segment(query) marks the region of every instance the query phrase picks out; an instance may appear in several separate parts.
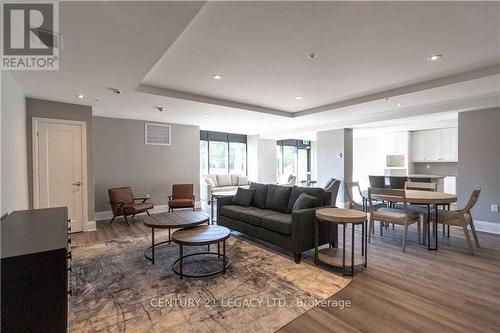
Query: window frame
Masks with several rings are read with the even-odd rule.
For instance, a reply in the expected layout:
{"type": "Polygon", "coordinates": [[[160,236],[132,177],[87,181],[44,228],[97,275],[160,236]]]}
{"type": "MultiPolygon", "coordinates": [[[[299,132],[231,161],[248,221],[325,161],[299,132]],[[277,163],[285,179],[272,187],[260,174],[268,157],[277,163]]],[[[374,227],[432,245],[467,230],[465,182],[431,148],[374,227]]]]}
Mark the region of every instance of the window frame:
{"type": "Polygon", "coordinates": [[[210,164],[210,142],[227,142],[227,154],[228,160],[226,173],[230,175],[230,161],[231,157],[230,150],[230,143],[241,143],[245,144],[245,174],[242,176],[248,176],[248,150],[247,135],[241,134],[218,132],[200,130],[200,141],[207,141],[207,166],[208,174],[211,175],[210,164]]]}
{"type": "Polygon", "coordinates": [[[284,151],[283,147],[288,146],[295,147],[296,154],[297,158],[297,174],[298,172],[298,167],[299,149],[305,149],[307,152],[307,181],[311,180],[312,165],[311,156],[311,146],[310,141],[304,140],[290,139],[285,140],[279,140],[276,144],[281,153],[281,169],[280,171],[282,176],[284,173],[284,151]]]}

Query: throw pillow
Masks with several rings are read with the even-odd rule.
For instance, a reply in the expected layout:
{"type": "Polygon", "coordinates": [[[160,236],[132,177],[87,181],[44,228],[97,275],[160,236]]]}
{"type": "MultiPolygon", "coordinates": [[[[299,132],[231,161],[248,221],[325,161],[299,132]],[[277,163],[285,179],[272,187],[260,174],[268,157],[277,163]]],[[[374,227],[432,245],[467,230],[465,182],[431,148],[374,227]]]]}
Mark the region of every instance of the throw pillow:
{"type": "Polygon", "coordinates": [[[217,180],[218,186],[230,186],[232,185],[231,180],[231,176],[227,174],[223,175],[217,175],[217,180]]]}
{"type": "Polygon", "coordinates": [[[213,179],[211,178],[205,178],[205,182],[211,187],[213,187],[211,188],[215,187],[215,183],[213,179]]]}
{"type": "Polygon", "coordinates": [[[267,194],[268,186],[267,184],[253,183],[250,184],[250,189],[254,189],[255,191],[254,196],[252,200],[251,205],[258,208],[265,209],[266,207],[266,198],[267,194]]]}
{"type": "Polygon", "coordinates": [[[250,204],[254,196],[255,190],[253,189],[246,189],[239,187],[235,195],[231,201],[237,205],[248,207],[250,204]]]}
{"type": "MultiPolygon", "coordinates": [[[[318,198],[322,204],[324,199],[325,193],[325,191],[321,188],[317,188],[297,187],[293,187],[293,191],[292,189],[290,196],[290,199],[288,203],[288,213],[292,213],[293,207],[298,197],[303,193],[305,193],[309,195],[318,198]]],[[[325,204],[329,204],[329,201],[328,203],[324,203],[325,204]]]]}
{"type": "Polygon", "coordinates": [[[268,185],[268,190],[266,200],[266,208],[269,209],[279,211],[287,214],[288,204],[292,187],[275,185],[268,185]]]}
{"type": "Polygon", "coordinates": [[[230,175],[231,179],[231,184],[232,186],[236,186],[238,185],[238,181],[239,175],[236,174],[232,174],[230,175]]]}
{"type": "Polygon", "coordinates": [[[248,185],[248,177],[244,176],[240,176],[238,177],[238,181],[237,185],[241,186],[242,185],[248,185]]]}
{"type": "Polygon", "coordinates": [[[303,209],[319,207],[321,204],[321,200],[313,196],[309,195],[305,193],[301,193],[295,202],[293,206],[292,212],[303,209]]]}

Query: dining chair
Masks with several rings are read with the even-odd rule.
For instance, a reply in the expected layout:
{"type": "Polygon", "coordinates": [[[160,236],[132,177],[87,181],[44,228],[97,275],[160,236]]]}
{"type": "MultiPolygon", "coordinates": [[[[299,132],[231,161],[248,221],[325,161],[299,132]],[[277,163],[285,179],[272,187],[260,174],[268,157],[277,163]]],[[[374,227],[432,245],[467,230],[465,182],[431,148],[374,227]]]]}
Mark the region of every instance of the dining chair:
{"type": "Polygon", "coordinates": [[[169,211],[173,211],[175,207],[176,208],[191,208],[195,211],[195,198],[193,188],[193,184],[174,184],[172,187],[172,195],[168,196],[168,205],[169,211]]]}
{"type": "Polygon", "coordinates": [[[370,175],[369,178],[370,187],[375,188],[384,188],[386,187],[385,182],[385,176],[378,176],[370,175]]]}
{"type": "Polygon", "coordinates": [[[372,188],[368,188],[368,196],[370,208],[370,214],[369,229],[368,242],[371,243],[371,235],[374,228],[374,221],[380,221],[380,234],[383,235],[383,223],[387,222],[404,226],[403,240],[402,247],[404,253],[406,250],[406,246],[408,227],[412,224],[417,223],[418,241],[419,245],[421,242],[421,215],[408,210],[408,205],[405,190],[372,188]],[[404,203],[404,210],[389,208],[383,208],[375,209],[373,202],[377,198],[393,201],[398,201],[404,203]]]}
{"type": "Polygon", "coordinates": [[[426,178],[416,177],[411,177],[410,175],[409,180],[410,178],[410,182],[415,182],[426,183],[430,183],[432,182],[431,178],[427,177],[426,178]]]}
{"type": "Polygon", "coordinates": [[[410,181],[406,181],[405,184],[404,188],[407,190],[417,190],[430,191],[435,192],[437,188],[437,184],[436,183],[418,182],[410,181]]]}
{"type": "Polygon", "coordinates": [[[408,178],[409,177],[403,176],[389,176],[389,188],[394,189],[405,189],[405,183],[407,182],[408,178]]]}
{"type": "MultiPolygon", "coordinates": [[[[479,243],[473,220],[471,213],[471,209],[475,206],[479,197],[481,189],[479,188],[472,192],[469,201],[463,209],[455,210],[437,210],[438,222],[444,225],[462,227],[464,232],[468,247],[469,247],[470,254],[474,254],[473,247],[469,233],[468,226],[470,226],[476,247],[480,248],[479,247],[479,243]]],[[[431,213],[432,217],[435,219],[435,215],[431,213]]]]}
{"type": "Polygon", "coordinates": [[[150,215],[148,210],[154,208],[153,203],[146,202],[150,197],[134,197],[132,192],[131,187],[120,187],[108,189],[109,202],[111,206],[113,217],[110,222],[111,224],[117,216],[123,216],[128,225],[130,225],[127,216],[132,215],[132,220],[135,216],[135,215],[140,213],[145,212],[150,215]],[[143,201],[137,204],[136,201],[143,201]]]}
{"type": "MultiPolygon", "coordinates": [[[[348,201],[348,208],[363,211],[368,209],[368,207],[364,207],[363,203],[356,202],[354,199],[354,194],[353,189],[357,189],[360,198],[364,198],[360,187],[358,182],[344,182],[345,191],[346,197],[348,201]]],[[[387,206],[382,202],[375,202],[374,205],[375,209],[377,209],[387,206]]]]}

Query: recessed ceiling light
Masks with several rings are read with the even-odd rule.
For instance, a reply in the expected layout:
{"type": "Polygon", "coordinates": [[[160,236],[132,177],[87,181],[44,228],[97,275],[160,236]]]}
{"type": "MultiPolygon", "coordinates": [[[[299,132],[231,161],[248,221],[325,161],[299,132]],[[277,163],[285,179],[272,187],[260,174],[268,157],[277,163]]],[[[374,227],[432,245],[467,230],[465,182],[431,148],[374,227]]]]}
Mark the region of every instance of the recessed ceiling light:
{"type": "Polygon", "coordinates": [[[317,56],[317,54],[315,53],[311,53],[311,55],[310,53],[308,57],[311,59],[315,59],[317,56]]]}
{"type": "Polygon", "coordinates": [[[217,80],[221,80],[222,79],[222,75],[218,74],[214,74],[213,77],[213,79],[217,80]]]}
{"type": "Polygon", "coordinates": [[[438,61],[443,58],[443,55],[439,54],[434,54],[436,55],[432,55],[427,58],[428,61],[432,61],[433,62],[438,61]]]}
{"type": "Polygon", "coordinates": [[[165,111],[165,107],[159,106],[154,107],[159,111],[161,112],[165,111]]]}
{"type": "Polygon", "coordinates": [[[387,97],[383,99],[385,100],[383,101],[389,101],[389,98],[387,97]]]}
{"type": "Polygon", "coordinates": [[[76,98],[83,99],[85,96],[81,94],[77,94],[76,96],[78,97],[76,98]]]}
{"type": "Polygon", "coordinates": [[[402,103],[398,103],[397,105],[398,107],[402,107],[404,105],[402,103]]]}
{"type": "Polygon", "coordinates": [[[301,100],[304,98],[301,96],[296,96],[295,99],[297,100],[301,100]]]}

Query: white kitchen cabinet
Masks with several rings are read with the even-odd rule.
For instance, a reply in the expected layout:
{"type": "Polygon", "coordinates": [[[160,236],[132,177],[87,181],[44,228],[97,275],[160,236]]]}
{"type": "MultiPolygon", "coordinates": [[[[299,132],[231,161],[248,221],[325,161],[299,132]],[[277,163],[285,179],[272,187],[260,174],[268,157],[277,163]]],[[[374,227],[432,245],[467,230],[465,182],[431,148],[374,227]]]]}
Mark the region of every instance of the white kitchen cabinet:
{"type": "Polygon", "coordinates": [[[441,130],[441,155],[442,161],[458,161],[458,128],[445,128],[441,130]]]}
{"type": "Polygon", "coordinates": [[[446,176],[444,179],[444,192],[456,195],[456,177],[454,176],[446,176]]]}
{"type": "Polygon", "coordinates": [[[427,130],[426,133],[426,161],[439,161],[441,158],[441,130],[439,129],[435,129],[431,130],[427,130]]]}
{"type": "Polygon", "coordinates": [[[417,131],[412,132],[412,162],[457,162],[458,158],[458,128],[444,128],[442,129],[436,129],[417,131]]]}
{"type": "Polygon", "coordinates": [[[416,131],[412,133],[411,143],[412,149],[412,160],[415,161],[425,161],[426,157],[426,131],[416,131]]]}

